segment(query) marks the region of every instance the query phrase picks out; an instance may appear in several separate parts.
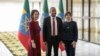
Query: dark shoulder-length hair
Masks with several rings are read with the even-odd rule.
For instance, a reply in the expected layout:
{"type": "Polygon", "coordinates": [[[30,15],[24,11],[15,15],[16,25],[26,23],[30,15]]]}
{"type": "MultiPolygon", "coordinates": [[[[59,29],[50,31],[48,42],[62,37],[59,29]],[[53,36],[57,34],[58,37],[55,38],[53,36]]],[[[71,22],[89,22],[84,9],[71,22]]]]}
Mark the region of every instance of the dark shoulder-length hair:
{"type": "Polygon", "coordinates": [[[69,15],[72,16],[72,13],[70,12],[67,12],[66,11],[65,16],[69,15]]]}
{"type": "MultiPolygon", "coordinates": [[[[68,14],[69,15],[72,17],[72,14],[72,13],[68,11],[68,12],[65,13],[65,18],[68,14]]],[[[72,21],[73,19],[71,17],[71,19],[72,21]]]]}
{"type": "Polygon", "coordinates": [[[34,18],[32,17],[36,11],[37,12],[38,12],[39,15],[39,11],[37,10],[32,10],[31,13],[31,17],[32,21],[34,18]]]}

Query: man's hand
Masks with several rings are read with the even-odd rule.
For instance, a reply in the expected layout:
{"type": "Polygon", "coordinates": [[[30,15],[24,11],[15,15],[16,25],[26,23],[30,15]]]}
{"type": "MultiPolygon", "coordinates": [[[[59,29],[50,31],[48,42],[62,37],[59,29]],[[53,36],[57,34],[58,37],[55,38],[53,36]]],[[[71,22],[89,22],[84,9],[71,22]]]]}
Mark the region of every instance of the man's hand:
{"type": "Polygon", "coordinates": [[[74,47],[72,48],[76,48],[76,41],[73,41],[71,45],[74,47]]]}
{"type": "Polygon", "coordinates": [[[44,42],[45,46],[47,43],[48,42],[44,42]]]}
{"type": "Polygon", "coordinates": [[[65,44],[61,41],[60,43],[65,49],[65,44]]]}

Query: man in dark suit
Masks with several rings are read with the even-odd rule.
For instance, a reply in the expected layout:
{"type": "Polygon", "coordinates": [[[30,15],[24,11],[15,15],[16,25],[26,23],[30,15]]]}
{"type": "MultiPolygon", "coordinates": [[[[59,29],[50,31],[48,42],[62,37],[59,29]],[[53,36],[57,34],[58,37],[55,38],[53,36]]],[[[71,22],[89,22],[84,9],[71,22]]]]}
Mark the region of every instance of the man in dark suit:
{"type": "Polygon", "coordinates": [[[58,17],[56,17],[56,11],[55,7],[51,7],[50,9],[50,13],[51,15],[50,16],[45,18],[43,24],[43,39],[46,45],[46,49],[47,47],[46,52],[46,56],[51,56],[52,45],[54,48],[54,56],[58,56],[58,48],[60,40],[60,39],[62,36],[62,20],[58,17]]]}

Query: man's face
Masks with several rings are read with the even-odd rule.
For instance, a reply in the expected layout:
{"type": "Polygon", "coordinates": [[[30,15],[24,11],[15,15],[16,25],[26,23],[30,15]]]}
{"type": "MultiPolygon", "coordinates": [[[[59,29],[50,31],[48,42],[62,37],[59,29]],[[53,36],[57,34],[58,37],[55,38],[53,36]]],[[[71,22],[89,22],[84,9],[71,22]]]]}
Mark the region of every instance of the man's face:
{"type": "Polygon", "coordinates": [[[56,16],[56,9],[55,8],[51,8],[50,11],[51,16],[54,17],[56,16]]]}

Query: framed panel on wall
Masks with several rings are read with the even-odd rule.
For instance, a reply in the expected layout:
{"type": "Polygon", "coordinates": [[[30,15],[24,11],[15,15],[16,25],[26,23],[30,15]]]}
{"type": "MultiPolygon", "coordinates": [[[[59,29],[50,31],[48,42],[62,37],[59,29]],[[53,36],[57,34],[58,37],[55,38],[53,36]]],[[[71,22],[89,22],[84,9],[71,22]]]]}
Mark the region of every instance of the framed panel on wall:
{"type": "Polygon", "coordinates": [[[82,40],[88,41],[89,40],[88,37],[88,31],[89,33],[88,26],[89,26],[88,21],[89,20],[88,17],[88,12],[89,14],[88,7],[88,0],[84,0],[84,17],[83,15],[84,23],[84,39],[82,40]]]}
{"type": "Polygon", "coordinates": [[[72,3],[73,8],[72,12],[73,10],[73,20],[77,22],[78,28],[78,30],[79,34],[78,32],[79,37],[78,35],[79,39],[82,39],[82,0],[73,0],[73,5],[72,3]]]}

